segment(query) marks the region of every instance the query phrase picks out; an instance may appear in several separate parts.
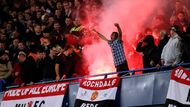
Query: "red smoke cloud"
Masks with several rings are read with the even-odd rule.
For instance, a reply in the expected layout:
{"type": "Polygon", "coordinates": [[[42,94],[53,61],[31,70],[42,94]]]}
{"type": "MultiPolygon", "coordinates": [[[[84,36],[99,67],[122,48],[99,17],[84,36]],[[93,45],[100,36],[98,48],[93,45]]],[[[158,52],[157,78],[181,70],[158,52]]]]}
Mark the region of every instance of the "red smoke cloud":
{"type": "MultiPolygon", "coordinates": [[[[141,31],[145,29],[145,27],[150,26],[149,23],[150,25],[151,18],[150,18],[155,11],[159,4],[157,0],[108,0],[104,0],[103,3],[103,7],[101,15],[100,13],[100,18],[101,19],[97,20],[99,26],[97,30],[107,37],[109,40],[111,32],[116,31],[116,29],[114,25],[115,22],[119,23],[122,29],[123,33],[123,38],[126,56],[130,70],[133,69],[138,69],[142,68],[142,60],[140,54],[135,51],[136,43],[135,45],[136,39],[136,35],[141,31]]],[[[88,70],[90,75],[103,73],[114,72],[115,72],[115,68],[113,63],[113,59],[110,47],[109,46],[105,41],[101,40],[97,41],[94,41],[92,44],[84,46],[84,55],[85,61],[88,65],[88,70]]]]}

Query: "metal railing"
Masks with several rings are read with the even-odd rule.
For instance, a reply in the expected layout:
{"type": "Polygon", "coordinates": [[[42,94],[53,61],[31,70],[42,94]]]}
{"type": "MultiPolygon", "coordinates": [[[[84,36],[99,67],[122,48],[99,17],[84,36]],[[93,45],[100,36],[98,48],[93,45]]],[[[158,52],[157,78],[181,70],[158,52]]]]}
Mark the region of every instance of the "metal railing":
{"type": "MultiPolygon", "coordinates": [[[[180,66],[190,66],[190,63],[181,63],[176,65],[174,66],[176,67],[168,66],[161,66],[160,68],[154,67],[141,69],[133,70],[124,71],[118,72],[106,73],[102,74],[90,75],[83,76],[70,78],[63,79],[58,81],[54,80],[46,81],[39,82],[32,84],[32,85],[37,84],[43,84],[57,82],[62,82],[69,81],[74,82],[72,81],[77,82],[73,80],[78,80],[86,78],[101,77],[107,78],[110,74],[111,75],[123,73],[130,73],[134,74],[135,72],[144,71],[148,71],[152,70],[150,71],[154,70],[158,72],[161,71],[168,69],[167,70],[180,66]]],[[[13,85],[15,86],[10,86],[6,87],[6,89],[15,88],[19,87],[19,85],[13,85]]],[[[121,78],[125,76],[124,74],[122,77],[121,75],[121,78]]],[[[31,84],[25,84],[27,85],[31,85],[31,84]]]]}
{"type": "MultiPolygon", "coordinates": [[[[163,66],[158,69],[156,67],[150,68],[141,69],[133,70],[118,72],[109,73],[94,75],[89,75],[80,77],[70,78],[60,80],[60,82],[64,82],[66,81],[70,84],[68,85],[67,100],[67,104],[69,101],[69,107],[73,107],[76,98],[76,94],[78,91],[79,85],[79,81],[80,79],[97,77],[102,76],[100,77],[105,78],[111,75],[116,74],[130,72],[134,73],[137,72],[142,71],[146,71],[150,70],[154,72],[155,73],[147,73],[140,75],[125,76],[125,75],[121,77],[122,82],[118,89],[117,103],[122,106],[119,107],[135,106],[144,107],[153,107],[151,106],[158,107],[163,107],[166,99],[166,96],[168,89],[171,71],[172,68],[173,70],[173,67],[167,67],[163,66]],[[76,81],[72,82],[74,81],[72,80],[78,80],[76,81]],[[142,83],[144,87],[140,87],[142,86],[142,83]],[[159,89],[162,88],[162,90],[159,89]]],[[[185,63],[176,65],[176,66],[182,66],[187,69],[189,70],[190,68],[190,63],[185,63]]],[[[49,83],[54,82],[58,82],[54,80],[55,81],[47,81],[35,83],[36,84],[49,83]]],[[[6,87],[9,88],[14,88],[19,86],[9,86],[11,87],[6,87]]]]}

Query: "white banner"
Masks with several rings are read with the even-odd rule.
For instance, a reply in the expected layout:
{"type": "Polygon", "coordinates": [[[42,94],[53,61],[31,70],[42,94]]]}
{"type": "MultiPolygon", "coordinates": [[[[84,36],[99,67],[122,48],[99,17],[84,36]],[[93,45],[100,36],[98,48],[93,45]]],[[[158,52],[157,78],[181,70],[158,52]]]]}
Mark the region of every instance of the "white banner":
{"type": "Polygon", "coordinates": [[[65,93],[67,88],[67,84],[65,83],[53,83],[49,84],[43,84],[28,86],[19,88],[11,89],[5,92],[3,99],[3,100],[1,103],[1,107],[62,107],[62,104],[65,93]]]}
{"type": "Polygon", "coordinates": [[[75,106],[76,107],[115,107],[115,102],[116,94],[120,79],[121,78],[118,77],[114,78],[110,78],[95,80],[82,80],[80,83],[80,85],[76,99],[75,106]]]}
{"type": "Polygon", "coordinates": [[[190,72],[187,70],[181,67],[179,67],[177,68],[172,71],[171,78],[168,91],[167,95],[167,99],[166,101],[167,107],[190,107],[190,72]]]}

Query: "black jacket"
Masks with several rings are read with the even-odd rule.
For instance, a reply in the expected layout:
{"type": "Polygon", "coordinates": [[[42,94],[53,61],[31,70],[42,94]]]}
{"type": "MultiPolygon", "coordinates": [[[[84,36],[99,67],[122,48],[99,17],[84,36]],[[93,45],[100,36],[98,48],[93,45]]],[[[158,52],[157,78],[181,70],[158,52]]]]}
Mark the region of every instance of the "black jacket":
{"type": "Polygon", "coordinates": [[[36,75],[38,75],[36,72],[36,64],[34,59],[30,56],[28,57],[27,58],[24,62],[20,63],[21,69],[21,78],[23,82],[27,84],[31,82],[36,82],[37,78],[36,79],[36,75]]]}
{"type": "Polygon", "coordinates": [[[142,52],[143,54],[143,62],[144,68],[152,67],[150,64],[150,62],[151,60],[155,62],[156,63],[158,62],[159,58],[157,51],[157,48],[154,43],[154,39],[153,36],[149,35],[147,36],[146,36],[143,42],[142,42],[139,42],[136,49],[137,52],[142,52]],[[148,44],[143,46],[142,46],[143,43],[144,42],[148,44]]]}

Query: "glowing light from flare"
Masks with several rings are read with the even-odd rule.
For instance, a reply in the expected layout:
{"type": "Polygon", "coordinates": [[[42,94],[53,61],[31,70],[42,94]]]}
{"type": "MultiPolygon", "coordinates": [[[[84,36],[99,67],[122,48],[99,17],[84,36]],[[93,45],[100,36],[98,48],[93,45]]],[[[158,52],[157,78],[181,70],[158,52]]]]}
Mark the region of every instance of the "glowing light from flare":
{"type": "MultiPolygon", "coordinates": [[[[107,65],[105,64],[101,64],[102,65],[98,67],[100,68],[95,69],[92,69],[91,75],[102,74],[115,72],[116,71],[114,67],[112,66],[107,65]]],[[[102,79],[106,76],[104,76],[100,76],[96,77],[89,78],[94,80],[95,79],[102,79]]],[[[107,76],[108,78],[111,77],[115,77],[118,75],[116,74],[112,74],[114,75],[109,75],[107,76]]]]}

